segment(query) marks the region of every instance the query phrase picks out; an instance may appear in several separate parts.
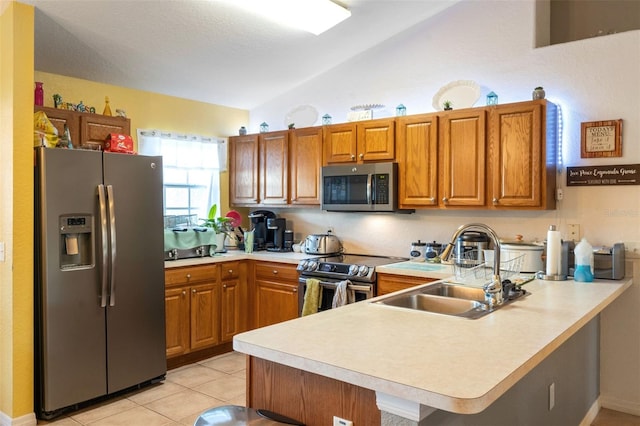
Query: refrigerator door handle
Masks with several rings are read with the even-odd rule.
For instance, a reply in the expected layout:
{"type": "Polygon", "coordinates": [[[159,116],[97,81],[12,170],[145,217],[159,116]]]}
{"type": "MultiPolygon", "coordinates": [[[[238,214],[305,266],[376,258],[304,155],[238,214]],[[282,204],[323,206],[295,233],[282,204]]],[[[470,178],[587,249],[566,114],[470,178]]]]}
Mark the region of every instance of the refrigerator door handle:
{"type": "Polygon", "coordinates": [[[109,306],[115,306],[115,294],[116,284],[115,280],[116,260],[116,221],[114,203],[114,194],[112,185],[107,185],[106,187],[107,191],[110,226],[109,225],[110,231],[111,261],[111,272],[109,282],[109,306]]]}
{"type": "Polygon", "coordinates": [[[108,294],[107,292],[108,286],[108,245],[107,236],[108,232],[107,221],[106,198],[104,185],[100,184],[98,186],[98,193],[100,216],[101,240],[102,245],[101,250],[102,255],[101,282],[101,307],[106,307],[108,294]]]}

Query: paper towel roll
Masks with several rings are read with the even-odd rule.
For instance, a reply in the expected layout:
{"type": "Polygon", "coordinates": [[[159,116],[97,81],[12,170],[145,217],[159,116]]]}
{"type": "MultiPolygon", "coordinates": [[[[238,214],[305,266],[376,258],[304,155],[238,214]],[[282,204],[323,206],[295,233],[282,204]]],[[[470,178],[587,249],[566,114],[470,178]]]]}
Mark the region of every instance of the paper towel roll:
{"type": "Polygon", "coordinates": [[[77,255],[78,253],[78,238],[77,234],[66,234],[65,238],[66,252],[67,255],[77,255]]]}
{"type": "Polygon", "coordinates": [[[560,232],[556,230],[555,226],[551,225],[549,229],[547,235],[547,242],[546,265],[546,275],[551,276],[560,274],[561,248],[561,239],[560,232]]]}

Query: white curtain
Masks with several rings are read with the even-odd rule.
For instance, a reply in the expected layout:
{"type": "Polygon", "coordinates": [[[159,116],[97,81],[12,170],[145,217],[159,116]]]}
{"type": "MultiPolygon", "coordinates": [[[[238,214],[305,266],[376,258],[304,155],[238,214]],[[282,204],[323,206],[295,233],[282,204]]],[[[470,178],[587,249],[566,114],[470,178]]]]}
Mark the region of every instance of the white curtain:
{"type": "Polygon", "coordinates": [[[198,218],[206,218],[211,205],[219,203],[220,194],[219,173],[226,170],[227,150],[227,144],[225,140],[195,135],[179,134],[154,130],[138,130],[138,150],[141,155],[161,155],[163,159],[163,167],[165,199],[165,215],[182,214],[197,214],[198,218]]]}

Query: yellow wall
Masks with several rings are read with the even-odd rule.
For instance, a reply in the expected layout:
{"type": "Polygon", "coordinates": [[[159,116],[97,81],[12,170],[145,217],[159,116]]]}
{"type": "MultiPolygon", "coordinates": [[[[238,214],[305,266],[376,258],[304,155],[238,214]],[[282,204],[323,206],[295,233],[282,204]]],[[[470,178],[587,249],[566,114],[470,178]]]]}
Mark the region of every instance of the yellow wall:
{"type": "MultiPolygon", "coordinates": [[[[178,132],[185,132],[222,137],[235,134],[240,126],[248,124],[248,111],[195,102],[167,96],[34,71],[34,7],[7,0],[0,0],[0,239],[6,245],[6,260],[0,263],[0,421],[20,418],[20,422],[26,424],[33,415],[33,205],[33,97],[34,81],[44,81],[45,105],[52,106],[52,93],[60,93],[66,101],[76,103],[81,100],[101,112],[104,106],[104,96],[110,96],[112,110],[123,108],[131,119],[132,133],[137,128],[153,128],[178,132]]],[[[224,172],[221,177],[222,189],[221,211],[228,210],[228,175],[224,172]]]]}
{"type": "Polygon", "coordinates": [[[32,7],[4,0],[0,4],[0,133],[0,240],[5,242],[5,261],[0,263],[0,413],[13,418],[27,416],[33,412],[33,203],[33,151],[31,142],[33,129],[33,32],[34,12],[32,7]]]}
{"type": "MultiPolygon", "coordinates": [[[[105,105],[105,96],[109,97],[111,110],[115,114],[115,109],[123,109],[131,120],[131,133],[136,139],[136,129],[155,129],[220,137],[226,137],[237,134],[238,128],[248,123],[249,119],[248,111],[194,101],[148,92],[36,71],[34,80],[43,82],[45,97],[45,106],[53,107],[53,94],[60,94],[64,101],[76,104],[82,101],[84,105],[95,107],[98,113],[102,113],[105,105]]],[[[222,173],[221,178],[221,202],[218,211],[225,212],[229,210],[228,189],[228,173],[222,173]]]]}

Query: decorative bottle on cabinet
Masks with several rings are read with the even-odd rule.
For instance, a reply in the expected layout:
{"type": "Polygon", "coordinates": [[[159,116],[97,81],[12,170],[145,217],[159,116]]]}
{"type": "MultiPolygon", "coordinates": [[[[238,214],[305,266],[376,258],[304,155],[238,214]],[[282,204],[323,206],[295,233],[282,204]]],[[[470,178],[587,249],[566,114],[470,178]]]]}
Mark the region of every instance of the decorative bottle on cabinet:
{"type": "Polygon", "coordinates": [[[105,96],[105,107],[103,111],[103,115],[108,116],[112,116],[112,113],[110,107],[109,101],[109,97],[107,96],[105,96]]]}
{"type": "Polygon", "coordinates": [[[43,106],[44,96],[43,83],[41,82],[35,82],[34,100],[34,104],[39,106],[43,106]]]}

